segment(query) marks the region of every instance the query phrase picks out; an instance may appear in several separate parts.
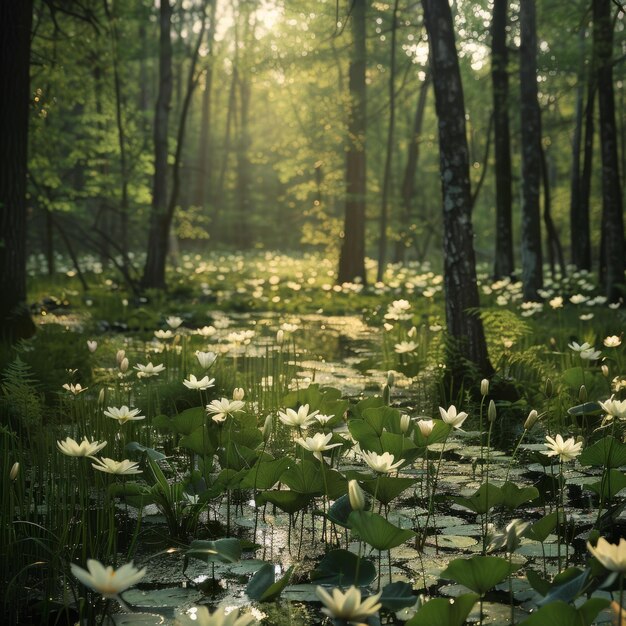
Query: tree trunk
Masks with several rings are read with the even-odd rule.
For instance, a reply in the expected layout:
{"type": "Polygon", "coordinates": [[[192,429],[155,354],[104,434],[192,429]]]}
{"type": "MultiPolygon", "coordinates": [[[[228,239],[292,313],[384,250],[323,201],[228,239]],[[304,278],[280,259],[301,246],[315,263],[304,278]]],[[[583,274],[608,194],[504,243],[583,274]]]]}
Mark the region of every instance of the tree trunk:
{"type": "Polygon", "coordinates": [[[353,0],[351,13],[352,29],[351,59],[349,74],[349,86],[350,106],[348,126],[348,148],[346,156],[346,196],[344,225],[338,272],[338,283],[357,281],[366,282],[365,261],[366,173],[366,5],[366,0],[353,0]]]}
{"type": "MultiPolygon", "coordinates": [[[[396,242],[394,262],[404,262],[406,250],[414,245],[415,234],[411,229],[412,204],[415,196],[415,178],[418,164],[423,122],[429,88],[431,83],[431,74],[429,69],[427,68],[420,90],[417,103],[414,121],[411,141],[409,142],[407,160],[401,190],[402,202],[399,231],[396,242]]],[[[429,237],[428,230],[425,235],[429,237]]]]}
{"type": "Polygon", "coordinates": [[[0,294],[0,338],[9,341],[31,336],[35,329],[26,304],[26,193],[28,128],[30,93],[30,65],[31,31],[33,5],[32,0],[21,0],[17,2],[0,2],[0,107],[0,294]]]}
{"type": "Polygon", "coordinates": [[[235,228],[235,242],[241,250],[249,247],[251,242],[251,236],[249,223],[251,211],[251,189],[252,185],[251,164],[249,155],[251,143],[249,127],[249,119],[251,88],[250,78],[246,71],[239,73],[240,115],[240,123],[239,136],[237,144],[237,200],[235,228]]]}
{"type": "Polygon", "coordinates": [[[160,35],[159,54],[159,84],[154,123],[154,142],[155,158],[152,205],[148,243],[147,257],[142,280],[143,288],[165,289],[165,264],[168,250],[169,222],[167,214],[168,204],[167,188],[168,168],[168,150],[169,112],[172,94],[172,56],[171,27],[172,7],[169,0],[161,0],[159,12],[160,35]]]}
{"type": "Polygon", "coordinates": [[[493,14],[491,27],[492,47],[491,73],[492,77],[495,142],[494,140],[495,156],[496,211],[496,229],[494,279],[513,276],[515,267],[514,262],[512,222],[512,178],[508,104],[509,96],[508,61],[508,51],[506,39],[507,13],[508,0],[494,0],[493,14]]]}
{"type": "Polygon", "coordinates": [[[523,295],[526,301],[535,301],[539,299],[538,292],[543,286],[540,211],[539,199],[541,175],[541,125],[537,83],[536,58],[536,25],[535,0],[520,0],[520,27],[521,33],[520,56],[520,82],[521,96],[520,100],[522,153],[522,213],[521,246],[523,295]]]}
{"type": "MultiPolygon", "coordinates": [[[[430,44],[430,61],[433,78],[439,135],[440,171],[443,198],[444,254],[444,276],[447,326],[450,336],[455,342],[454,349],[464,358],[474,363],[482,375],[488,375],[493,371],[489,361],[482,322],[478,316],[469,310],[480,306],[476,281],[475,262],[471,216],[471,194],[469,174],[469,155],[466,132],[464,98],[454,36],[452,15],[449,4],[440,0],[423,0],[424,18],[430,44]]],[[[461,360],[451,360],[450,364],[454,369],[464,370],[461,360]]]]}
{"type": "Polygon", "coordinates": [[[601,264],[605,268],[604,279],[605,294],[610,302],[617,302],[624,293],[624,226],[617,146],[617,130],[615,118],[614,93],[612,69],[613,29],[611,17],[611,0],[593,0],[593,29],[594,59],[596,63],[596,69],[599,108],[602,166],[603,235],[604,239],[604,248],[601,264]]]}
{"type": "Polygon", "coordinates": [[[565,263],[562,248],[557,230],[552,219],[551,208],[551,178],[545,149],[541,148],[541,163],[544,197],[543,216],[546,229],[546,243],[552,280],[556,281],[556,264],[558,261],[561,278],[565,276],[565,263]]]}

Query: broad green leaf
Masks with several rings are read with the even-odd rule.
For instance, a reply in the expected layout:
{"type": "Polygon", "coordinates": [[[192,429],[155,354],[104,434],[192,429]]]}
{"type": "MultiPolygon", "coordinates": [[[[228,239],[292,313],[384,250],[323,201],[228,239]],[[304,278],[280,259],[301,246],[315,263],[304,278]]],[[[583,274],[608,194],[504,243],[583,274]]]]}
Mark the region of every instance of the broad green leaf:
{"type": "Polygon", "coordinates": [[[506,481],[500,488],[502,497],[502,505],[510,510],[514,509],[526,502],[530,502],[539,496],[539,492],[537,488],[532,486],[528,487],[519,487],[510,481],[506,481]]]}
{"type": "Polygon", "coordinates": [[[179,442],[179,446],[190,450],[193,452],[202,456],[213,456],[218,446],[215,433],[213,431],[209,431],[205,426],[200,426],[189,434],[182,437],[179,442]]]}
{"type": "Polygon", "coordinates": [[[359,557],[354,553],[344,549],[337,549],[327,553],[311,573],[311,580],[319,584],[346,587],[352,585],[361,587],[369,585],[376,577],[376,567],[370,559],[361,558],[359,564],[359,557]]]}
{"type": "Polygon", "coordinates": [[[626,474],[616,469],[611,469],[605,473],[600,481],[593,483],[584,485],[584,488],[592,491],[605,500],[612,500],[620,491],[626,487],[626,474]]]}
{"type": "Polygon", "coordinates": [[[393,611],[397,611],[403,608],[411,606],[415,603],[415,597],[412,586],[408,583],[400,581],[388,584],[382,589],[382,594],[379,601],[387,609],[393,611]]]}
{"type": "Polygon", "coordinates": [[[299,493],[294,491],[278,490],[268,490],[257,494],[256,501],[258,505],[262,505],[267,502],[275,505],[280,509],[288,514],[292,514],[306,507],[312,499],[311,495],[299,493]]]}
{"type": "Polygon", "coordinates": [[[123,498],[126,503],[135,508],[141,509],[149,504],[153,504],[156,501],[151,489],[145,485],[132,482],[128,482],[123,484],[113,484],[109,486],[109,494],[114,497],[118,497],[123,498]]]}
{"type": "Polygon", "coordinates": [[[528,581],[533,589],[543,596],[547,594],[550,590],[551,584],[548,580],[543,579],[538,573],[533,570],[528,569],[526,572],[526,576],[528,581]]]}
{"type": "Polygon", "coordinates": [[[260,489],[270,489],[281,480],[283,474],[290,466],[294,462],[288,457],[281,457],[281,458],[269,461],[261,461],[256,463],[241,483],[241,489],[249,489],[253,488],[260,489]]]}
{"type": "Polygon", "coordinates": [[[348,519],[351,528],[361,539],[377,550],[388,550],[404,543],[416,535],[416,533],[408,529],[402,529],[389,522],[383,517],[375,513],[367,511],[353,511],[350,515],[348,519]]]}
{"type": "Polygon", "coordinates": [[[372,496],[376,495],[376,499],[386,505],[387,505],[404,491],[417,483],[418,479],[411,478],[384,476],[362,482],[363,489],[372,496]]]}
{"type": "Polygon", "coordinates": [[[446,440],[452,429],[452,427],[444,422],[440,419],[433,419],[433,429],[427,438],[423,436],[417,424],[414,430],[414,441],[419,448],[424,448],[432,444],[440,443],[446,440]]]}
{"type": "Polygon", "coordinates": [[[173,432],[183,435],[189,435],[198,428],[206,423],[207,419],[207,415],[204,407],[194,407],[179,413],[171,418],[172,423],[169,425],[169,429],[173,432]]]}
{"type": "Polygon", "coordinates": [[[570,602],[577,598],[585,587],[590,574],[590,570],[581,570],[573,567],[560,572],[555,578],[549,591],[542,599],[538,601],[538,605],[542,606],[557,600],[566,602],[570,602]]]}
{"type": "Polygon", "coordinates": [[[185,556],[198,559],[208,563],[211,562],[234,563],[240,560],[242,548],[240,540],[233,538],[224,538],[213,541],[207,540],[196,540],[192,541],[189,549],[185,552],[185,556]]]}
{"type": "Polygon", "coordinates": [[[363,411],[362,416],[366,423],[372,426],[377,436],[381,436],[384,430],[391,432],[401,433],[399,426],[400,422],[400,412],[396,409],[391,408],[386,406],[368,408],[363,411]]]}
{"type": "Polygon", "coordinates": [[[530,626],[544,626],[548,624],[552,626],[592,626],[599,612],[609,606],[610,602],[608,599],[600,598],[591,598],[583,605],[577,609],[566,603],[561,600],[557,600],[540,608],[527,619],[523,623],[530,626]]]}
{"type": "Polygon", "coordinates": [[[308,460],[304,460],[285,471],[282,477],[282,482],[292,490],[301,494],[314,495],[321,495],[324,491],[324,483],[319,462],[314,463],[308,460]]]}
{"type": "Polygon", "coordinates": [[[373,397],[366,398],[360,401],[355,405],[351,407],[351,412],[354,418],[360,419],[364,419],[363,416],[364,411],[370,408],[376,408],[386,406],[384,401],[382,397],[378,396],[371,396],[373,397]]]}
{"type": "Polygon", "coordinates": [[[543,543],[556,527],[558,520],[558,515],[556,510],[540,519],[527,529],[524,534],[526,537],[543,543]]]}
{"type": "Polygon", "coordinates": [[[501,489],[490,483],[485,483],[470,497],[465,497],[457,496],[450,498],[453,502],[470,510],[478,514],[483,514],[495,507],[503,504],[503,497],[501,489]]]}
{"type": "Polygon", "coordinates": [[[456,559],[450,562],[447,568],[441,573],[440,578],[450,579],[466,587],[482,596],[496,585],[504,580],[513,572],[520,568],[519,564],[511,563],[505,558],[493,556],[474,556],[467,559],[456,559]]]}
{"type": "Polygon", "coordinates": [[[165,454],[152,448],[143,445],[134,441],[127,444],[126,443],[125,450],[130,453],[137,452],[141,454],[145,454],[149,457],[154,460],[163,460],[167,458],[165,454]]]}
{"type": "Polygon", "coordinates": [[[275,569],[273,563],[265,563],[250,580],[246,588],[247,595],[252,599],[261,602],[271,601],[277,598],[290,581],[294,566],[291,566],[279,580],[275,582],[275,569]]]}
{"type": "Polygon", "coordinates": [[[406,622],[405,626],[462,626],[465,622],[468,616],[480,596],[473,593],[460,595],[455,600],[444,598],[434,598],[425,603],[417,612],[415,616],[406,622]]]}
{"type": "Polygon", "coordinates": [[[626,465],[626,444],[622,443],[618,440],[610,436],[606,436],[584,450],[579,457],[580,463],[586,466],[616,468],[626,465]]]}

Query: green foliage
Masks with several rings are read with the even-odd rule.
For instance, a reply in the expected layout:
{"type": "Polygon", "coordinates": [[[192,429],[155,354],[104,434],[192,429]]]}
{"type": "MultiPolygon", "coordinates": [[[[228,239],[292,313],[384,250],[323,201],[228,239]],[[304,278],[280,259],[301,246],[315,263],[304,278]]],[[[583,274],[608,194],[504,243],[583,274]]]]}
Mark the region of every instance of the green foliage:
{"type": "Polygon", "coordinates": [[[2,382],[0,386],[2,393],[0,400],[0,409],[7,418],[12,427],[18,430],[23,429],[33,431],[42,425],[43,409],[42,396],[37,390],[37,382],[29,365],[25,363],[17,356],[5,369],[2,373],[2,382]]]}

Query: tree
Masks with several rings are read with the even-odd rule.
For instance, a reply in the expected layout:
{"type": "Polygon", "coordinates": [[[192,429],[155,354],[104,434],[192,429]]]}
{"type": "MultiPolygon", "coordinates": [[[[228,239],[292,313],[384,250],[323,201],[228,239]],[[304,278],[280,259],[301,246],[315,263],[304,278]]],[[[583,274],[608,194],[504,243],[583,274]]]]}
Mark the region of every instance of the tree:
{"type": "Polygon", "coordinates": [[[508,65],[508,51],[506,39],[507,13],[508,0],[494,0],[491,28],[491,69],[493,96],[493,111],[495,138],[496,222],[496,237],[494,270],[493,274],[495,279],[514,275],[514,266],[512,219],[512,178],[508,104],[509,92],[508,65]]]}
{"type": "Polygon", "coordinates": [[[424,18],[430,45],[430,61],[432,73],[439,134],[440,172],[443,201],[444,250],[444,275],[447,327],[450,335],[456,342],[462,356],[474,363],[483,375],[488,375],[493,371],[488,357],[482,321],[469,310],[479,307],[479,300],[476,279],[471,212],[472,201],[469,174],[469,155],[466,132],[464,97],[455,43],[452,15],[448,2],[437,0],[423,0],[424,18]]]}
{"type": "Polygon", "coordinates": [[[31,48],[32,0],[24,0],[17,2],[0,2],[0,91],[3,95],[0,100],[0,288],[2,295],[0,303],[0,336],[10,341],[32,335],[35,329],[26,305],[26,192],[28,127],[30,92],[30,52],[31,48]]]}
{"type": "Polygon", "coordinates": [[[624,290],[624,227],[618,158],[612,65],[613,31],[610,8],[611,0],[593,0],[593,32],[594,54],[600,118],[601,151],[602,161],[602,204],[603,208],[602,221],[604,249],[601,264],[604,268],[603,276],[606,297],[612,302],[618,301],[624,290]]]}
{"type": "Polygon", "coordinates": [[[538,99],[536,53],[537,48],[536,37],[536,21],[535,0],[520,0],[520,28],[521,32],[520,55],[520,99],[522,158],[522,217],[521,240],[522,276],[524,299],[528,301],[539,300],[538,291],[543,287],[540,212],[541,156],[541,121],[538,99]]]}
{"type": "Polygon", "coordinates": [[[351,58],[349,74],[349,95],[350,99],[348,129],[348,145],[346,157],[346,194],[343,236],[339,260],[338,283],[360,280],[365,284],[366,278],[364,259],[365,253],[366,174],[366,149],[365,145],[366,131],[366,0],[353,0],[351,7],[352,37],[351,58]]]}

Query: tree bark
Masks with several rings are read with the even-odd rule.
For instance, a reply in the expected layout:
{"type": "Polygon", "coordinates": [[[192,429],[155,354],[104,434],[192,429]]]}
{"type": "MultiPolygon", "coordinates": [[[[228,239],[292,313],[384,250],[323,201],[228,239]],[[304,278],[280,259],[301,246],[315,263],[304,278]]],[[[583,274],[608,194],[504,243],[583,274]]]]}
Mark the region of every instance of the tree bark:
{"type": "Polygon", "coordinates": [[[494,0],[493,14],[491,27],[492,47],[491,71],[493,94],[494,130],[496,205],[496,229],[494,279],[513,276],[515,267],[514,262],[512,216],[512,178],[508,102],[509,98],[508,51],[506,39],[507,11],[508,0],[494,0]]]}
{"type": "Polygon", "coordinates": [[[17,2],[0,2],[0,107],[0,294],[0,338],[9,341],[31,336],[35,329],[26,304],[26,191],[28,126],[30,95],[30,66],[31,32],[33,5],[32,0],[21,0],[17,2]]]}
{"type": "MultiPolygon", "coordinates": [[[[443,244],[447,329],[455,344],[454,349],[465,359],[473,362],[482,375],[488,375],[493,371],[489,361],[482,322],[478,316],[469,311],[480,306],[476,281],[475,262],[471,216],[471,194],[469,174],[469,155],[466,131],[464,99],[454,35],[452,15],[449,4],[440,0],[423,0],[424,18],[430,44],[430,61],[433,78],[439,135],[440,173],[442,186],[444,239],[443,244]]],[[[453,368],[462,370],[467,368],[459,360],[450,363],[453,368]]]]}
{"type": "Polygon", "coordinates": [[[602,159],[602,199],[603,207],[602,222],[604,247],[601,264],[605,269],[603,274],[605,294],[610,302],[617,302],[624,294],[624,226],[618,156],[612,68],[613,28],[611,17],[611,0],[593,0],[593,36],[595,68],[597,83],[600,120],[601,153],[602,159]]]}
{"type": "Polygon", "coordinates": [[[546,230],[546,246],[548,254],[551,277],[554,282],[556,279],[556,263],[558,262],[561,277],[565,277],[565,263],[560,239],[551,214],[551,178],[546,154],[546,150],[541,148],[541,163],[543,187],[544,196],[543,217],[546,230]]]}
{"type": "Polygon", "coordinates": [[[389,85],[389,117],[385,164],[384,169],[380,219],[380,225],[378,255],[377,282],[383,281],[386,263],[387,249],[388,198],[391,181],[391,171],[394,141],[395,121],[395,87],[396,65],[397,19],[399,0],[395,0],[392,13],[390,64],[389,85]]]}
{"type": "Polygon", "coordinates": [[[160,37],[159,50],[159,85],[154,124],[154,143],[155,159],[152,202],[147,257],[142,280],[143,288],[165,289],[165,262],[167,254],[170,221],[167,214],[168,204],[167,188],[168,170],[168,146],[169,116],[172,94],[172,56],[171,27],[172,7],[169,0],[161,0],[159,12],[160,37]]]}
{"type": "Polygon", "coordinates": [[[536,23],[535,0],[520,0],[520,27],[521,33],[520,56],[520,84],[521,96],[520,100],[522,155],[522,213],[521,246],[523,294],[525,301],[535,301],[539,299],[538,292],[543,286],[540,214],[539,202],[541,178],[541,124],[538,97],[536,59],[536,23]]]}
{"type": "Polygon", "coordinates": [[[348,148],[346,156],[346,192],[345,213],[338,272],[338,283],[357,281],[366,282],[365,261],[366,171],[366,7],[366,0],[353,0],[351,13],[352,35],[351,60],[349,74],[349,88],[350,106],[348,126],[348,148]]]}

